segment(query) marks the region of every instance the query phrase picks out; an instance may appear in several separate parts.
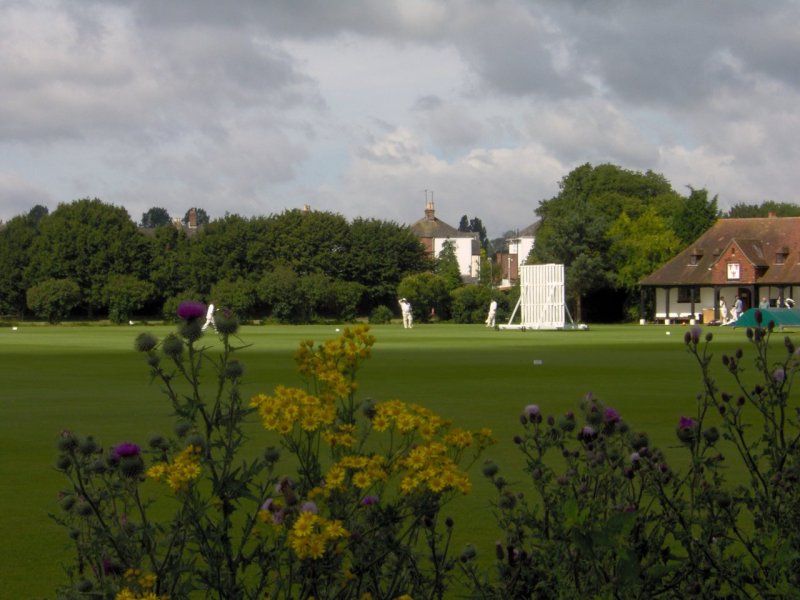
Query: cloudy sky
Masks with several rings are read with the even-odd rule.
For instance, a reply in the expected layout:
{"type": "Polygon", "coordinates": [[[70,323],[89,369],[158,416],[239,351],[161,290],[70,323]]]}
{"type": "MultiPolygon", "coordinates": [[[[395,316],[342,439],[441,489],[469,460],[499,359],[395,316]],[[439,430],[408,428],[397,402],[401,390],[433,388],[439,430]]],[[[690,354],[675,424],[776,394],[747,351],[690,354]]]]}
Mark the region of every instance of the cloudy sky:
{"type": "Polygon", "coordinates": [[[265,215],[308,205],[318,210],[411,223],[422,217],[426,198],[433,198],[439,217],[456,227],[462,215],[481,218],[491,237],[532,224],[537,203],[558,193],[558,182],[579,164],[609,162],[632,170],[661,172],[681,194],[691,185],[718,196],[722,209],[739,202],[800,201],[800,4],[795,0],[748,1],[648,0],[13,0],[0,0],[0,219],[7,219],[42,203],[52,211],[60,203],[91,196],[126,208],[136,222],[153,205],[181,217],[191,205],[204,208],[213,219],[228,213],[265,215]]]}

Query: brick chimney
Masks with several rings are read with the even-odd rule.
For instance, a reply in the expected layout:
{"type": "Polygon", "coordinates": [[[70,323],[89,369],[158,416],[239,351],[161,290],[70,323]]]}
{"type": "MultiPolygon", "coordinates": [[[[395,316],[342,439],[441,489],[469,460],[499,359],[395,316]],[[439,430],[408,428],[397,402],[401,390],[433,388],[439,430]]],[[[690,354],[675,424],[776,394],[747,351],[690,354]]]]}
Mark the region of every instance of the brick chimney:
{"type": "Polygon", "coordinates": [[[776,213],[771,211],[771,212],[768,213],[768,218],[776,218],[776,213]]]}
{"type": "Polygon", "coordinates": [[[196,208],[191,208],[189,212],[188,219],[188,227],[191,229],[197,229],[197,212],[196,208]]]}
{"type": "Polygon", "coordinates": [[[435,215],[434,204],[432,200],[426,202],[425,212],[425,216],[427,220],[431,221],[435,219],[435,215]]]}

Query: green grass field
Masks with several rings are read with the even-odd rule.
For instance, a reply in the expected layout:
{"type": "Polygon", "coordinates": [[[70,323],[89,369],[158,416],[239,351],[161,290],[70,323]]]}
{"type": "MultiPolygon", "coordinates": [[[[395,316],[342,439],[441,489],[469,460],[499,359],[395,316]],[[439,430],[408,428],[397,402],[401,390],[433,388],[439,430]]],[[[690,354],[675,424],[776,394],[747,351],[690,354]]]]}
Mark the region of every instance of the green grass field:
{"type": "MultiPolygon", "coordinates": [[[[378,342],[360,374],[360,397],[421,403],[464,428],[492,427],[499,442],[484,455],[500,464],[504,476],[511,481],[524,479],[512,438],[521,428],[518,417],[524,405],[538,403],[546,415],[574,409],[587,391],[616,408],[634,429],[649,432],[652,444],[665,448],[676,446],[674,432],[680,415],[694,415],[695,396],[702,388],[698,369],[683,346],[684,326],[600,326],[576,332],[494,331],[479,325],[421,325],[407,331],[397,325],[372,327],[378,342]]],[[[173,327],[21,326],[17,331],[0,327],[0,372],[3,376],[0,409],[0,467],[2,486],[0,509],[4,544],[0,545],[0,598],[52,598],[56,583],[63,580],[61,565],[68,544],[66,534],[47,517],[57,510],[57,493],[66,480],[54,469],[56,437],[63,428],[95,436],[106,446],[129,440],[144,444],[150,432],[172,432],[168,406],[156,383],[151,384],[143,357],[132,350],[134,336],[145,330],[162,337],[173,327]]],[[[263,326],[242,328],[241,339],[252,346],[239,354],[246,367],[245,395],[272,391],[277,384],[299,385],[292,354],[302,339],[322,340],[337,336],[334,326],[263,326]]],[[[498,535],[488,504],[494,492],[476,470],[473,493],[447,507],[456,522],[458,549],[468,540],[490,552],[498,535]]],[[[743,331],[714,327],[715,370],[722,388],[730,390],[732,383],[722,371],[719,356],[748,346],[743,331]]],[[[255,445],[274,445],[276,437],[254,427],[255,445]]],[[[775,336],[776,353],[782,349],[783,334],[775,336]]],[[[211,335],[204,340],[212,348],[221,344],[211,335]]],[[[681,452],[671,450],[677,461],[681,452]]]]}

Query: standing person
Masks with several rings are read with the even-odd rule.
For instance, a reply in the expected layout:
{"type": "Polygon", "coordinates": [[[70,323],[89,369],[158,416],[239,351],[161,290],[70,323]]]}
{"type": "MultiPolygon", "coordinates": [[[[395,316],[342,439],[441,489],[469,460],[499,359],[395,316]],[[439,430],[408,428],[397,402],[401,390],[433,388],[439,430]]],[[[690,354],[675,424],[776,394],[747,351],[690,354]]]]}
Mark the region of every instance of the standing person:
{"type": "Polygon", "coordinates": [[[496,313],[497,307],[497,303],[495,299],[492,299],[490,303],[489,310],[487,318],[485,322],[487,327],[495,327],[496,313]]]}
{"type": "Polygon", "coordinates": [[[413,322],[412,307],[410,302],[405,298],[401,298],[399,302],[401,309],[403,324],[404,328],[409,329],[413,327],[413,322]]]}
{"type": "Polygon", "coordinates": [[[723,324],[727,322],[728,318],[728,310],[726,302],[724,297],[720,297],[719,304],[720,320],[723,324]]]}
{"type": "Polygon", "coordinates": [[[217,330],[215,322],[214,317],[215,308],[213,303],[210,303],[207,310],[206,317],[206,321],[202,327],[202,330],[205,331],[210,324],[216,332],[217,330]]]}
{"type": "Polygon", "coordinates": [[[742,316],[743,312],[743,303],[741,297],[737,294],[734,306],[733,316],[733,320],[738,320],[742,316]]]}
{"type": "Polygon", "coordinates": [[[769,302],[767,298],[766,297],[762,297],[759,306],[759,308],[763,309],[765,308],[769,308],[769,302]]]}

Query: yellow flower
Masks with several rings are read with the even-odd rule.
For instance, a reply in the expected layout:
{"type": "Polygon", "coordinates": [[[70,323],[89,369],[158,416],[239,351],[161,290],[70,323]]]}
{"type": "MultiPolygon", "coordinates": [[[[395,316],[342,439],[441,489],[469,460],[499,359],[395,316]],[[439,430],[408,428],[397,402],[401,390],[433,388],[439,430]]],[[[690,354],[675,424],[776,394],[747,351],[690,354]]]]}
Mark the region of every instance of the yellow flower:
{"type": "Polygon", "coordinates": [[[172,464],[164,463],[151,467],[147,472],[147,476],[158,481],[165,481],[173,492],[184,491],[188,489],[188,485],[199,477],[201,473],[201,469],[199,461],[202,448],[190,445],[181,452],[175,459],[172,464]]]}
{"type": "Polygon", "coordinates": [[[391,423],[387,416],[381,414],[377,414],[372,420],[372,426],[375,430],[380,432],[384,431],[389,428],[391,423]]]}
{"type": "Polygon", "coordinates": [[[302,512],[298,517],[292,528],[292,532],[295,536],[302,537],[307,537],[312,532],[317,521],[317,516],[310,512],[302,512]]]}
{"type": "Polygon", "coordinates": [[[353,484],[360,489],[364,489],[369,487],[371,485],[372,481],[369,475],[364,471],[359,471],[353,475],[353,484]]]}

